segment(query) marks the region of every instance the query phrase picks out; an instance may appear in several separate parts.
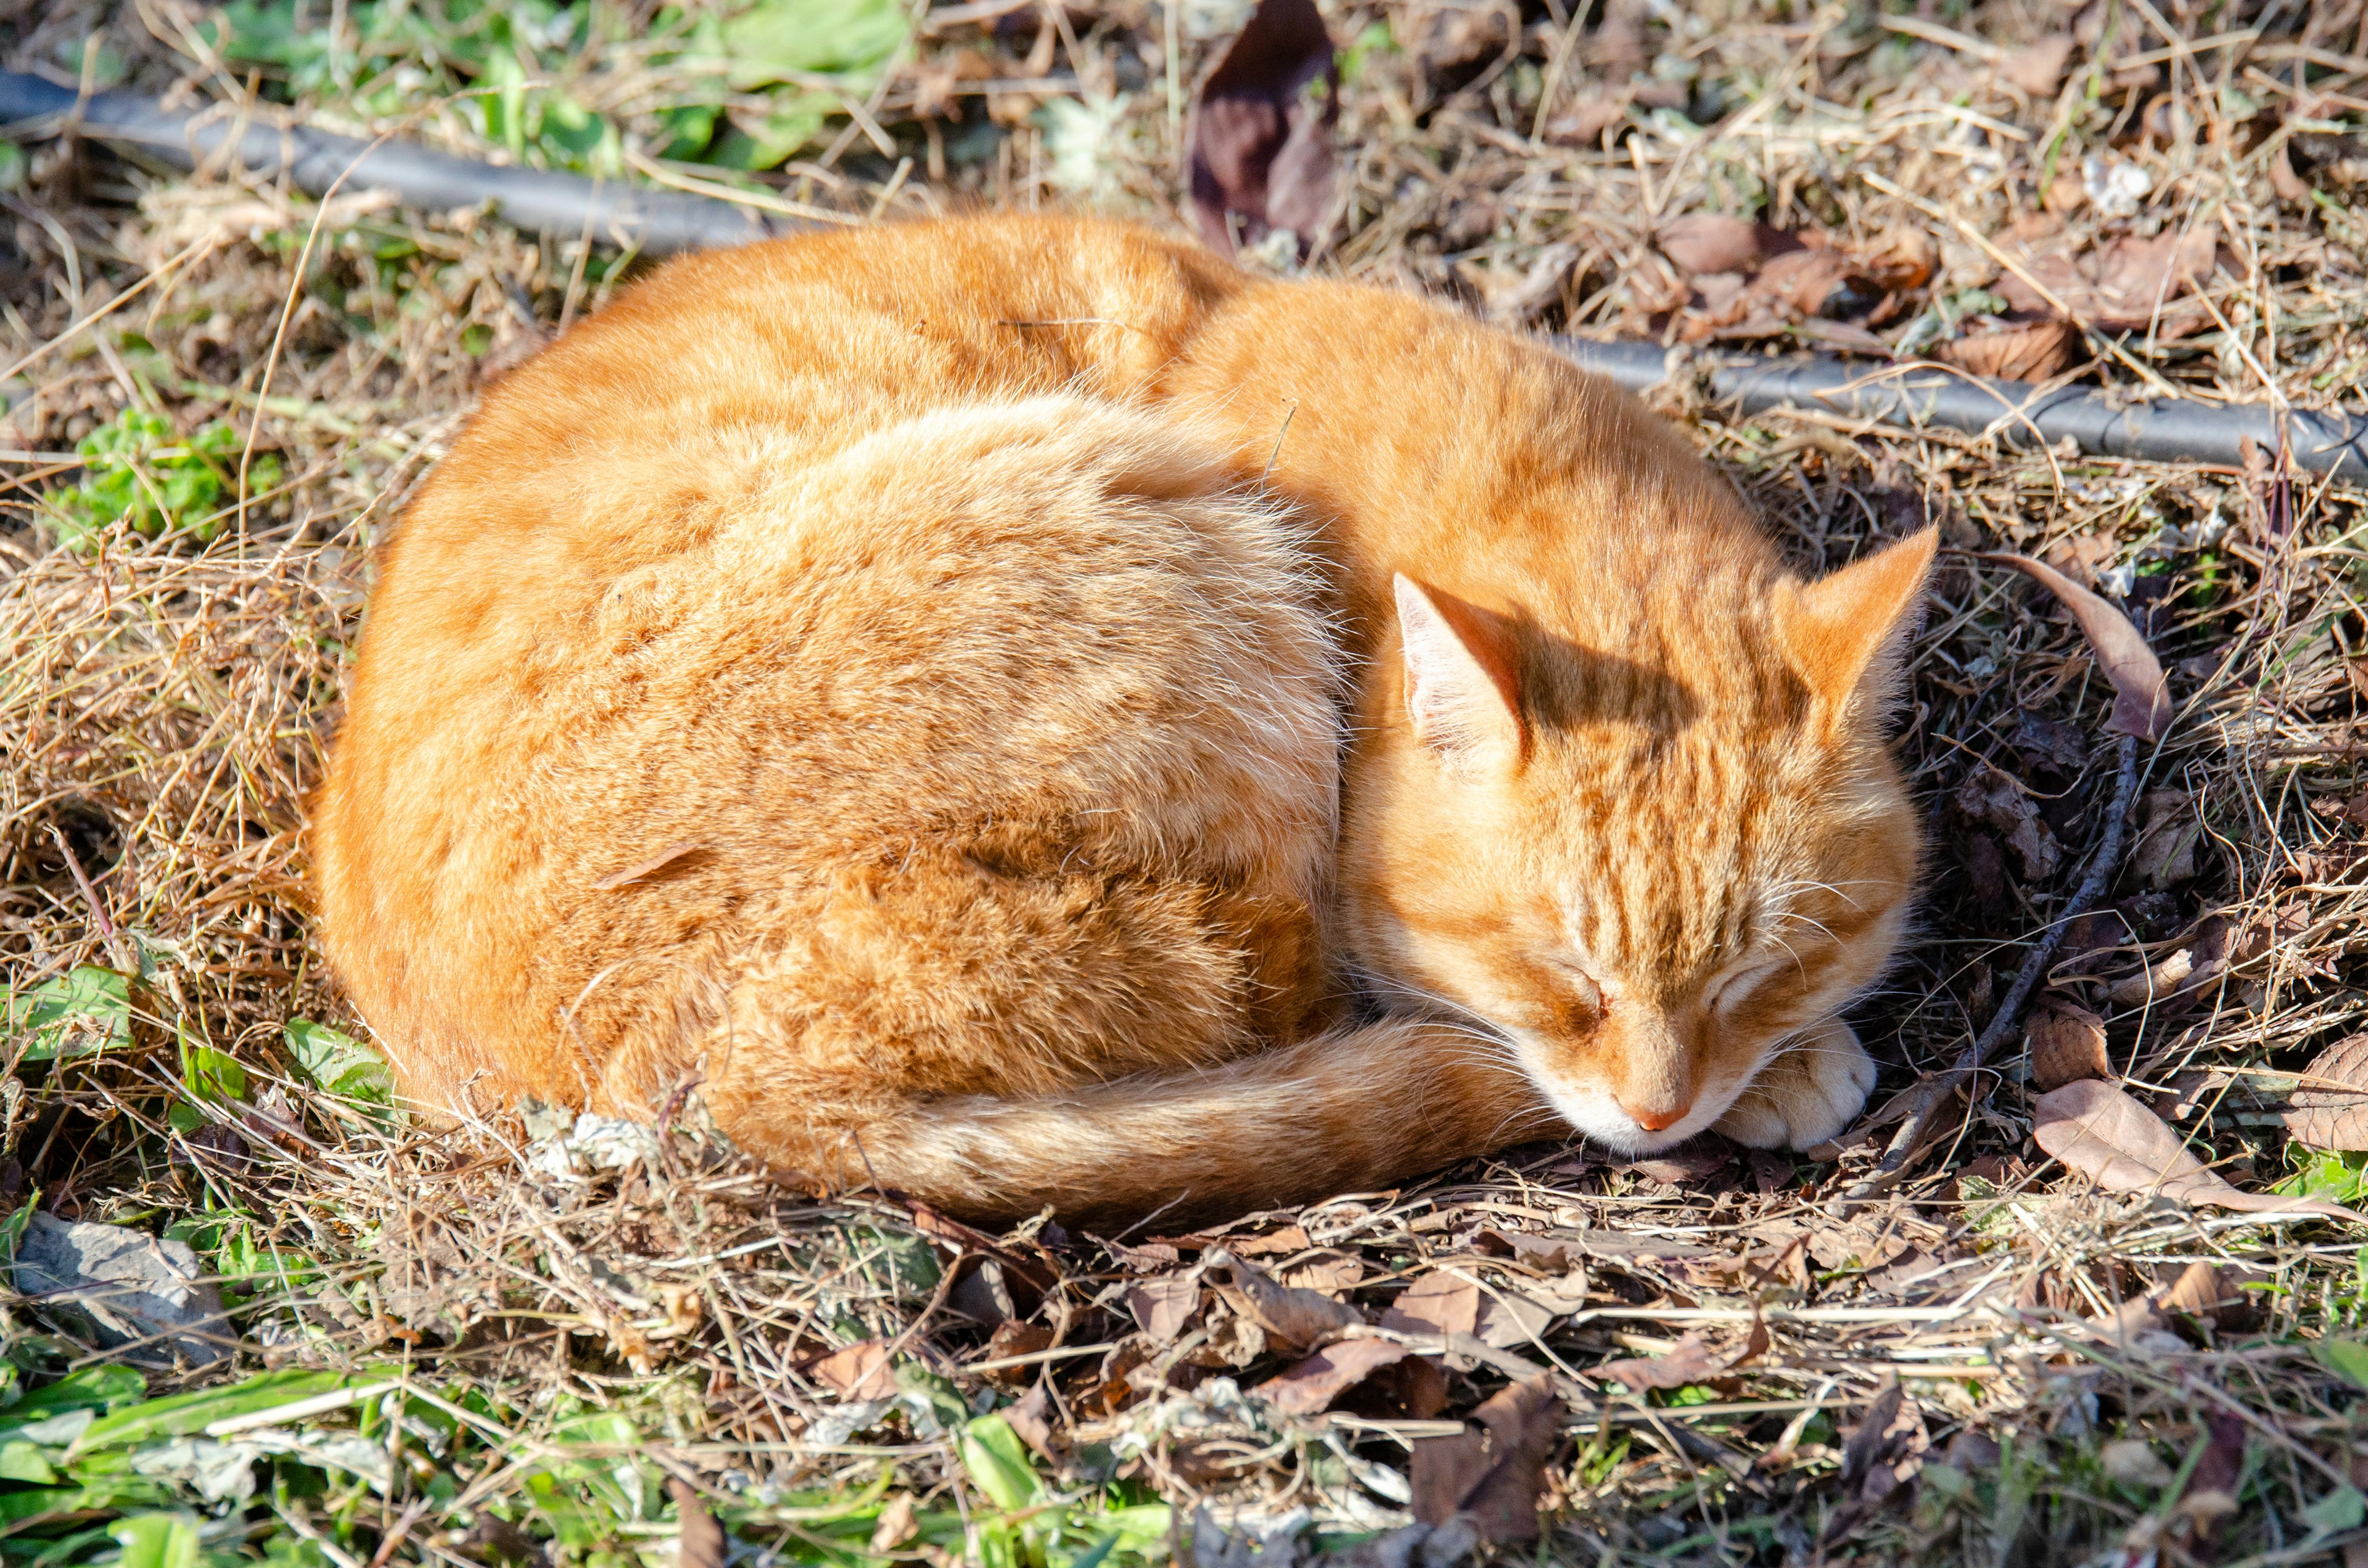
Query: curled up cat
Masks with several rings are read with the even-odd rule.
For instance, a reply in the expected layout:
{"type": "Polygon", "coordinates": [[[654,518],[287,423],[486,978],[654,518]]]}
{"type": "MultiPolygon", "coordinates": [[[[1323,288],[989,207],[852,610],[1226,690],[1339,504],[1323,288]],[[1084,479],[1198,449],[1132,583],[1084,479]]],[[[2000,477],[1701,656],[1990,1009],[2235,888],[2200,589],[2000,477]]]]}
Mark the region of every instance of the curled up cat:
{"type": "Polygon", "coordinates": [[[1839,1011],[1882,971],[1900,937],[1921,853],[1915,816],[1882,733],[1934,545],[1927,530],[1812,582],[1792,574],[1729,485],[1641,403],[1541,347],[1409,298],[1338,284],[1254,280],[1197,249],[1112,222],[1016,217],[876,228],[688,257],[660,269],[495,386],[386,545],[313,833],[324,937],[336,971],[417,1102],[461,1115],[527,1096],[646,1118],[688,1081],[740,1145],[819,1185],[878,1184],[978,1218],[1056,1210],[1072,1220],[1217,1212],[1369,1188],[1565,1126],[1623,1153],[1661,1148],[1711,1127],[1750,1145],[1814,1144],[1859,1112],[1875,1071],[1839,1011]]]}

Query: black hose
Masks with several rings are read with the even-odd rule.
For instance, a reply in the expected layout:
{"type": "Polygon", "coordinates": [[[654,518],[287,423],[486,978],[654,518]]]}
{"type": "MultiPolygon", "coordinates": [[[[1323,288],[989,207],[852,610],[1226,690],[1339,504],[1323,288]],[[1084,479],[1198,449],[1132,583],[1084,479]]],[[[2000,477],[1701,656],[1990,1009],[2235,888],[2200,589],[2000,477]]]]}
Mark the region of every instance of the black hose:
{"type": "MultiPolygon", "coordinates": [[[[2181,400],[2125,403],[2084,388],[2044,390],[2031,383],[1987,380],[1928,369],[1901,370],[1821,358],[1713,359],[1709,375],[1712,393],[1749,414],[1782,406],[1819,409],[1840,416],[1910,426],[1930,424],[1963,431],[1993,433],[2012,445],[2029,447],[2071,437],[2084,452],[2161,461],[2196,460],[2241,467],[2243,440],[2248,437],[2272,459],[2277,449],[2279,415],[2262,404],[2215,405],[2181,400]]],[[[2283,417],[2292,460],[2296,466],[2357,482],[2368,478],[2368,418],[2289,409],[2283,417]]],[[[1645,390],[1667,378],[1666,352],[1653,345],[1559,337],[1554,346],[1585,366],[1632,390],[1645,390]]]]}
{"type": "MultiPolygon", "coordinates": [[[[190,113],[171,112],[137,95],[110,91],[87,97],[35,75],[0,73],[0,124],[56,118],[83,134],[131,143],[179,168],[228,155],[249,171],[322,195],[342,177],[344,190],[392,189],[405,205],[438,211],[494,201],[505,220],[522,229],[566,236],[588,232],[597,243],[659,254],[746,244],[804,228],[796,219],[761,216],[725,201],[689,193],[610,185],[579,176],[484,165],[393,141],[373,143],[313,130],[242,123],[219,108],[190,113]]],[[[2240,465],[2246,437],[2274,455],[2281,415],[2263,404],[2214,405],[2176,399],[2124,404],[2093,391],[1978,379],[1930,370],[1896,370],[1821,358],[1716,359],[1708,373],[1713,393],[1751,414],[1783,406],[1822,409],[1843,417],[1987,433],[2018,447],[2072,438],[2083,451],[2146,460],[2240,465]]],[[[2286,443],[2296,466],[2353,481],[2368,480],[2368,418],[2295,410],[2283,415],[2286,443]]],[[[1551,341],[1577,362],[1634,391],[1667,379],[1666,353],[1652,345],[1560,337],[1551,341]]]]}
{"type": "Polygon", "coordinates": [[[32,74],[0,73],[0,124],[56,118],[80,134],[134,145],[172,166],[189,170],[206,162],[231,161],[265,178],[282,177],[313,196],[337,186],[344,193],[391,189],[404,205],[438,212],[492,200],[503,219],[519,229],[571,238],[587,232],[601,244],[660,254],[746,244],[803,227],[795,220],[761,216],[722,199],[530,169],[484,165],[392,140],[375,143],[303,127],[282,128],[243,120],[219,107],[192,113],[169,111],[135,94],[106,91],[88,97],[32,74]]]}

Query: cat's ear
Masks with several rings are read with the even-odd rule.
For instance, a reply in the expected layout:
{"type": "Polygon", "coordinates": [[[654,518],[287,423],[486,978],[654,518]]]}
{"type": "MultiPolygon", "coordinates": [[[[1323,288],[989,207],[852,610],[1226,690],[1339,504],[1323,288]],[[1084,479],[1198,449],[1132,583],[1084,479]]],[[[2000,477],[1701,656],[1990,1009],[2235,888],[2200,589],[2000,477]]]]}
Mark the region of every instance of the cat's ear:
{"type": "Polygon", "coordinates": [[[1439,755],[1463,763],[1508,766],[1520,760],[1525,750],[1526,732],[1519,703],[1518,653],[1507,630],[1495,617],[1446,593],[1427,588],[1400,574],[1394,580],[1405,667],[1408,715],[1417,740],[1439,755]]]}
{"type": "Polygon", "coordinates": [[[1813,694],[1829,712],[1839,712],[1862,691],[1878,702],[1886,699],[1896,682],[1901,654],[1920,623],[1924,588],[1937,545],[1938,528],[1928,528],[1811,584],[1789,580],[1779,586],[1775,606],[1777,627],[1789,660],[1813,694]]]}

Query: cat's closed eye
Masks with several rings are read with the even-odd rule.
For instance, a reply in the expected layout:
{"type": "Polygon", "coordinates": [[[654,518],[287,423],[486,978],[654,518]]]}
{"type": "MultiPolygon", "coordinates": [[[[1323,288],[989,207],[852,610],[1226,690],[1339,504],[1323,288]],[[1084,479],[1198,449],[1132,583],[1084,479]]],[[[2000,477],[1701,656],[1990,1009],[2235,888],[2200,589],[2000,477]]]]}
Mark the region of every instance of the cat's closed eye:
{"type": "Polygon", "coordinates": [[[1789,960],[1780,954],[1748,960],[1729,968],[1714,977],[1704,988],[1702,1005],[1706,1011],[1715,1014],[1729,1012],[1739,1006],[1789,960]]]}

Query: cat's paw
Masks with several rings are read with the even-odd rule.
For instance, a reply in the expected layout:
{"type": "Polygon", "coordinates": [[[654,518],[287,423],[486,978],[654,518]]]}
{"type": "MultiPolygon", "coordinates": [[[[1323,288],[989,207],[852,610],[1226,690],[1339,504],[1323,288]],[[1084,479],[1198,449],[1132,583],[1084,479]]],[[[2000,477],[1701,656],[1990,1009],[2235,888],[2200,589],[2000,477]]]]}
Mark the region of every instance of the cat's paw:
{"type": "Polygon", "coordinates": [[[1713,1126],[1713,1130],[1748,1147],[1804,1149],[1835,1137],[1861,1111],[1877,1078],[1876,1065],[1848,1025],[1835,1022],[1793,1047],[1770,1062],[1713,1126]]]}

